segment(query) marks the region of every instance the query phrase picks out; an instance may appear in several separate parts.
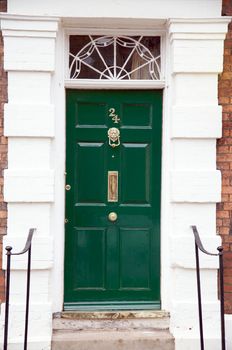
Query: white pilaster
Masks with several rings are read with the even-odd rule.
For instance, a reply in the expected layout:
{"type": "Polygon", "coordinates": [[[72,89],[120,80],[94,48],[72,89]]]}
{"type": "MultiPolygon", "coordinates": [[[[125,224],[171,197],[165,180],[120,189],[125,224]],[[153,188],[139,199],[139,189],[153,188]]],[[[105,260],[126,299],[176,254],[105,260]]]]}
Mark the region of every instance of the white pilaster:
{"type": "MultiPolygon", "coordinates": [[[[222,71],[223,55],[223,42],[227,28],[228,20],[224,19],[194,20],[169,20],[169,32],[171,60],[171,87],[172,95],[171,118],[172,170],[170,174],[170,182],[171,190],[170,195],[172,216],[171,220],[173,224],[170,230],[170,262],[172,270],[171,313],[171,328],[175,338],[176,350],[199,349],[199,338],[194,253],[194,241],[190,226],[196,224],[202,237],[203,243],[209,250],[216,251],[216,247],[220,244],[220,240],[215,231],[216,224],[215,220],[216,202],[220,201],[221,184],[220,177],[220,172],[216,170],[216,138],[221,137],[221,109],[218,105],[217,94],[218,74],[222,71]]],[[[206,349],[218,349],[220,339],[219,328],[219,310],[217,294],[217,273],[218,261],[211,257],[201,256],[203,289],[207,290],[203,295],[204,320],[206,336],[206,349]]]]}
{"type": "MultiPolygon", "coordinates": [[[[51,91],[52,76],[55,69],[55,49],[58,26],[58,20],[54,18],[15,16],[8,16],[7,14],[2,16],[1,27],[4,39],[4,67],[8,74],[8,102],[5,106],[5,134],[8,138],[9,155],[8,160],[8,168],[5,172],[4,189],[5,200],[8,204],[8,233],[4,240],[4,245],[12,245],[15,251],[21,250],[23,246],[30,227],[36,227],[37,229],[32,245],[32,280],[29,337],[29,345],[35,349],[50,349],[52,326],[52,308],[50,295],[51,271],[53,264],[53,238],[51,232],[51,214],[54,198],[54,173],[51,160],[52,141],[54,136],[54,109],[51,91]]],[[[21,256],[12,258],[11,308],[12,312],[10,317],[9,340],[12,348],[20,348],[22,340],[25,298],[23,292],[25,281],[26,257],[21,256]]]]}

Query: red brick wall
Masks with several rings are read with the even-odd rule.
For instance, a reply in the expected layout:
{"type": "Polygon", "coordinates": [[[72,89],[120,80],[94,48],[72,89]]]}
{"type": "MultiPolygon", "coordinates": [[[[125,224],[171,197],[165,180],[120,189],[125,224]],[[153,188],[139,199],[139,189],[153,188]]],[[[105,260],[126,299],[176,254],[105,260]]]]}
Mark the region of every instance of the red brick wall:
{"type": "MultiPolygon", "coordinates": [[[[223,136],[217,143],[217,168],[221,170],[222,176],[222,202],[217,205],[217,229],[222,238],[225,254],[225,307],[227,313],[232,313],[232,23],[230,23],[224,46],[224,65],[223,72],[219,78],[218,93],[219,99],[219,103],[222,107],[223,115],[222,113],[223,136]]],[[[232,16],[232,0],[223,0],[222,11],[222,15],[227,16],[232,16]]]]}
{"type": "Polygon", "coordinates": [[[232,16],[232,0],[223,0],[222,3],[222,16],[232,16]]]}
{"type": "MultiPolygon", "coordinates": [[[[7,216],[7,207],[3,200],[3,171],[7,166],[7,139],[3,135],[3,107],[7,100],[7,74],[3,70],[3,43],[2,36],[0,36],[0,304],[4,297],[4,273],[1,268],[2,254],[2,236],[6,234],[7,216]]],[[[5,12],[7,9],[7,0],[0,0],[0,12],[5,12]]]]}

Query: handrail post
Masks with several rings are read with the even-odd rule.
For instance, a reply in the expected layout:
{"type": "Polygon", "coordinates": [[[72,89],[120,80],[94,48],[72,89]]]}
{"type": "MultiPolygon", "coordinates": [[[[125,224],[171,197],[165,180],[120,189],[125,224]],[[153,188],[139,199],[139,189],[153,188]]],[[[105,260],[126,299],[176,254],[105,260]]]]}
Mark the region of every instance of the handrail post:
{"type": "Polygon", "coordinates": [[[219,276],[220,294],[220,307],[221,325],[221,346],[222,350],[226,350],[225,339],[225,324],[224,305],[224,275],[223,256],[223,247],[221,246],[217,248],[218,252],[219,260],[219,276]]]}
{"type": "Polygon", "coordinates": [[[11,253],[12,247],[10,246],[8,246],[5,248],[7,252],[6,254],[7,256],[6,279],[6,287],[5,306],[5,317],[4,334],[4,338],[3,349],[6,350],[7,350],[8,346],[8,333],[9,315],[9,307],[10,289],[10,281],[11,263],[11,253]]]}
{"type": "Polygon", "coordinates": [[[27,274],[27,283],[26,298],[26,302],[25,319],[25,324],[24,341],[24,350],[27,350],[28,329],[29,309],[29,305],[30,291],[30,286],[31,268],[31,245],[30,248],[28,250],[28,257],[27,274]]]}
{"type": "Polygon", "coordinates": [[[198,305],[199,321],[200,339],[201,350],[204,350],[204,339],[203,328],[202,309],[201,290],[200,271],[199,258],[199,254],[198,247],[196,241],[195,242],[195,247],[196,263],[196,267],[197,283],[198,301],[198,305]]]}
{"type": "Polygon", "coordinates": [[[218,256],[219,260],[219,277],[220,295],[220,299],[221,333],[221,349],[226,350],[225,335],[225,326],[224,303],[224,278],[223,255],[223,246],[217,247],[218,253],[212,253],[206,250],[202,244],[196,225],[193,226],[191,226],[194,235],[195,241],[196,263],[197,283],[198,295],[199,315],[200,337],[201,346],[201,350],[204,349],[203,327],[202,318],[202,313],[201,290],[200,278],[199,259],[199,250],[205,254],[211,256],[218,256]]]}
{"type": "Polygon", "coordinates": [[[24,338],[24,345],[23,350],[27,350],[28,332],[29,310],[30,287],[31,271],[31,244],[33,235],[36,230],[35,228],[31,228],[28,235],[25,246],[22,251],[14,253],[11,252],[12,248],[10,245],[5,248],[7,252],[6,254],[7,256],[6,277],[6,281],[5,312],[5,322],[4,331],[3,350],[7,350],[8,346],[8,333],[9,313],[9,309],[10,289],[10,285],[11,263],[11,256],[20,255],[24,255],[27,251],[28,255],[27,268],[27,274],[26,297],[25,317],[24,338]]]}

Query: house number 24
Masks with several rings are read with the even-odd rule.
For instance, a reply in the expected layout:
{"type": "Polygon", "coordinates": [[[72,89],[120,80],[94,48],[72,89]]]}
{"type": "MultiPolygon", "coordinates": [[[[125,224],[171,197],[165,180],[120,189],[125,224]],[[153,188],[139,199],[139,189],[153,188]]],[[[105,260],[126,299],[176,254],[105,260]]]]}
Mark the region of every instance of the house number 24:
{"type": "Polygon", "coordinates": [[[109,117],[113,119],[111,120],[116,124],[118,124],[120,120],[121,119],[117,116],[119,115],[116,115],[115,110],[115,108],[110,108],[109,111],[109,117]]]}

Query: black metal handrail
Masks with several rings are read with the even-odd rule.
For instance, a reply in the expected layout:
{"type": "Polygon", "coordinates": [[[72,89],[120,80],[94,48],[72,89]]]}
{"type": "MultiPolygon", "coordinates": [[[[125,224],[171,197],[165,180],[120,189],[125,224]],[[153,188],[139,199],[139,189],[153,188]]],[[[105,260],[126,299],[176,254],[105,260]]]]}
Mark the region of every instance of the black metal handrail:
{"type": "Polygon", "coordinates": [[[194,235],[195,241],[195,245],[196,267],[197,282],[198,304],[199,320],[200,340],[201,350],[204,350],[204,337],[203,326],[202,307],[201,286],[200,273],[199,250],[205,254],[212,256],[219,256],[219,275],[220,297],[220,306],[221,328],[221,349],[226,350],[225,339],[225,326],[224,303],[224,283],[223,250],[223,246],[217,247],[218,253],[211,253],[207,251],[204,247],[202,243],[196,226],[191,226],[194,235]]]}
{"type": "Polygon", "coordinates": [[[12,253],[12,247],[8,246],[5,248],[7,257],[6,277],[6,281],[5,304],[5,320],[4,331],[3,350],[8,350],[8,335],[9,315],[9,311],[10,291],[10,286],[11,264],[11,255],[20,255],[24,254],[28,252],[27,272],[27,276],[26,299],[25,317],[24,338],[24,350],[27,350],[28,327],[29,309],[30,287],[31,264],[31,246],[33,235],[36,230],[37,229],[31,228],[29,232],[25,246],[22,251],[16,253],[12,253]]]}

